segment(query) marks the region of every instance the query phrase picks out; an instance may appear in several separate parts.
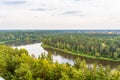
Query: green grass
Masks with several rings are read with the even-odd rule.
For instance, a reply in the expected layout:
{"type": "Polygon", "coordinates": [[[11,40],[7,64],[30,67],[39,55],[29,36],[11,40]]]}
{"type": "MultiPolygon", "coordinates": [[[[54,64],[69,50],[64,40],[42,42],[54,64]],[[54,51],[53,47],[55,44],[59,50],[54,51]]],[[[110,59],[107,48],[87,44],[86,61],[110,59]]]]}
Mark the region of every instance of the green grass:
{"type": "Polygon", "coordinates": [[[57,48],[43,44],[42,43],[42,47],[45,48],[59,51],[73,55],[78,56],[84,57],[92,59],[101,60],[111,61],[116,62],[120,62],[120,60],[115,60],[111,58],[99,57],[92,56],[85,54],[79,53],[79,54],[74,52],[68,51],[66,51],[62,49],[57,48]]]}

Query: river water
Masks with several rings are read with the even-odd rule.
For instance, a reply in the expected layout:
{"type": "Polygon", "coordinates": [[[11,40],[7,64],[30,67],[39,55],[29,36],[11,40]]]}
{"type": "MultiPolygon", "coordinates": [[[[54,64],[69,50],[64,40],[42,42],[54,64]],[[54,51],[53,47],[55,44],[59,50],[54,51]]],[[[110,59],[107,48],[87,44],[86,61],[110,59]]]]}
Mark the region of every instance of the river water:
{"type": "Polygon", "coordinates": [[[48,52],[48,51],[52,53],[54,63],[56,61],[58,61],[58,63],[68,63],[72,65],[74,64],[74,60],[79,57],[81,60],[85,60],[87,64],[88,65],[92,65],[93,63],[102,64],[104,66],[110,65],[111,68],[116,68],[119,64],[120,66],[120,62],[116,62],[103,60],[94,59],[78,56],[73,55],[66,53],[65,53],[58,51],[47,49],[43,49],[41,45],[43,43],[35,43],[31,44],[23,44],[18,46],[14,46],[14,48],[19,48],[17,49],[24,48],[25,48],[31,56],[31,54],[34,54],[36,58],[37,57],[43,53],[47,54],[48,52]]]}
{"type": "MultiPolygon", "coordinates": [[[[12,43],[8,45],[12,46],[14,48],[18,48],[19,49],[23,48],[27,50],[29,54],[30,55],[34,54],[36,58],[40,56],[38,55],[41,55],[43,53],[48,54],[48,52],[44,49],[43,49],[41,45],[43,43],[39,43],[27,44],[19,44],[21,43],[17,44],[19,43],[13,43],[15,44],[12,43]],[[15,46],[16,45],[18,46],[15,46]]],[[[53,62],[59,61],[57,62],[62,64],[63,63],[68,63],[72,65],[74,64],[73,60],[68,58],[64,58],[66,57],[59,55],[61,54],[54,53],[52,54],[53,58],[53,62]]],[[[0,80],[4,80],[1,76],[0,79],[0,80]]]]}
{"type": "Polygon", "coordinates": [[[0,78],[0,79],[1,80],[6,80],[1,77],[0,78]]]}
{"type": "MultiPolygon", "coordinates": [[[[12,43],[8,44],[14,48],[18,48],[19,49],[23,48],[27,50],[29,54],[30,55],[34,54],[36,58],[43,53],[47,54],[49,52],[47,51],[52,52],[53,60],[53,62],[59,61],[57,62],[62,64],[63,63],[68,63],[72,65],[74,64],[74,60],[79,56],[76,56],[65,53],[58,51],[51,50],[49,49],[44,50],[46,49],[42,49],[44,48],[40,45],[43,43],[34,43],[30,44],[24,43],[19,42],[17,43],[14,42],[14,44],[12,43]],[[15,46],[16,45],[18,46],[15,46]]],[[[105,61],[103,60],[91,59],[84,57],[78,57],[83,60],[83,59],[86,60],[87,66],[90,65],[90,66],[94,63],[102,64],[104,66],[110,65],[112,69],[116,68],[119,64],[120,66],[120,62],[105,61]]],[[[0,80],[4,80],[4,79],[0,77],[0,80]]]]}
{"type": "MultiPolygon", "coordinates": [[[[41,55],[43,53],[47,54],[48,52],[44,49],[43,49],[41,45],[43,43],[37,43],[33,44],[29,44],[25,45],[15,46],[12,48],[18,48],[19,49],[23,48],[27,50],[30,55],[34,54],[36,58],[40,56],[38,55],[41,55]]],[[[60,63],[68,63],[72,65],[74,64],[74,61],[72,59],[66,58],[62,56],[61,55],[54,52],[52,55],[53,57],[53,62],[59,61],[57,62],[60,63]]]]}

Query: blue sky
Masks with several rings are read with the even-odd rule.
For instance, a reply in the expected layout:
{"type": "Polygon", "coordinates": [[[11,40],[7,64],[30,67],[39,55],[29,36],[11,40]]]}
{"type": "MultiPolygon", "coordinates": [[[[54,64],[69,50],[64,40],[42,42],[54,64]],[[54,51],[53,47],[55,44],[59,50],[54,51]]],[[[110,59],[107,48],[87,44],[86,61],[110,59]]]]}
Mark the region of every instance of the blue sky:
{"type": "Polygon", "coordinates": [[[120,0],[0,0],[0,29],[120,29],[120,4],[119,6],[120,0]]]}

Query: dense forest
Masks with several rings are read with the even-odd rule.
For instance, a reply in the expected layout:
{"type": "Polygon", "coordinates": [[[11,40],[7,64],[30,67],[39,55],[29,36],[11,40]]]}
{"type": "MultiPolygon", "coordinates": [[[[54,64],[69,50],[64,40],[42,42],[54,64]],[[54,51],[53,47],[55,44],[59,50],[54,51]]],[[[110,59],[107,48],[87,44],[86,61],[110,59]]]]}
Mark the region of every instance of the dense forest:
{"type": "Polygon", "coordinates": [[[35,41],[34,40],[38,42],[41,42],[44,38],[44,37],[48,35],[56,33],[55,34],[57,33],[61,33],[65,31],[57,31],[53,30],[49,31],[50,30],[43,30],[41,31],[37,30],[39,31],[35,30],[36,31],[32,30],[31,31],[27,30],[25,31],[24,29],[23,31],[17,30],[19,31],[13,30],[6,30],[4,31],[0,31],[0,44],[6,44],[17,41],[20,42],[21,41],[25,42],[23,41],[29,41],[27,42],[31,41],[35,41]]]}
{"type": "Polygon", "coordinates": [[[43,34],[44,36],[45,32],[44,33],[44,34],[41,32],[31,32],[27,31],[29,32],[23,32],[19,31],[17,32],[0,32],[0,43],[5,43],[17,41],[26,41],[35,40],[39,40],[40,41],[42,37],[43,34]]]}
{"type": "Polygon", "coordinates": [[[119,40],[120,42],[120,36],[119,34],[99,33],[90,33],[79,32],[72,31],[74,32],[68,31],[9,31],[4,32],[0,32],[0,77],[2,77],[6,80],[120,80],[120,66],[119,66],[114,70],[111,69],[109,65],[105,67],[100,64],[94,63],[93,62],[93,66],[89,66],[87,65],[85,60],[80,60],[82,59],[78,58],[75,60],[73,66],[68,63],[63,64],[59,64],[57,61],[53,63],[52,53],[48,52],[48,55],[45,55],[44,53],[37,58],[34,57],[34,55],[32,56],[29,55],[27,50],[23,49],[20,49],[20,50],[16,48],[14,49],[8,46],[5,46],[10,43],[14,43],[15,41],[20,42],[20,41],[25,42],[31,43],[31,41],[35,43],[37,40],[37,42],[41,42],[43,43],[43,47],[46,46],[53,48],[71,52],[76,55],[81,56],[83,56],[100,59],[104,59],[116,61],[120,61],[120,45],[119,40]]]}
{"type": "Polygon", "coordinates": [[[120,60],[120,42],[119,44],[120,39],[120,35],[115,33],[114,31],[114,34],[108,34],[108,32],[107,32],[98,31],[98,33],[90,32],[88,33],[84,31],[80,32],[81,31],[74,32],[76,31],[56,31],[52,30],[54,31],[13,31],[9,32],[9,31],[4,32],[0,32],[0,44],[6,44],[17,41],[20,42],[20,41],[24,42],[26,41],[31,43],[32,42],[43,42],[44,44],[52,47],[61,49],[66,51],[70,51],[74,53],[74,54],[81,55],[85,55],[90,57],[105,58],[118,61],[120,60]]]}
{"type": "Polygon", "coordinates": [[[103,59],[105,58],[114,60],[119,61],[120,59],[120,35],[116,34],[111,34],[95,33],[61,33],[57,34],[53,34],[45,36],[44,40],[43,41],[44,44],[52,47],[61,49],[66,51],[70,51],[74,53],[72,54],[78,54],[76,55],[82,54],[87,56],[91,56],[99,58],[103,58],[103,59]]]}
{"type": "Polygon", "coordinates": [[[20,41],[24,42],[26,41],[31,43],[32,42],[43,42],[45,45],[50,46],[52,47],[61,49],[66,51],[70,51],[74,53],[74,54],[81,55],[85,55],[91,57],[95,57],[104,59],[120,61],[120,42],[119,44],[120,39],[120,35],[115,33],[113,34],[109,34],[109,33],[105,31],[105,32],[100,33],[100,31],[97,33],[91,32],[87,33],[83,31],[82,32],[78,31],[77,32],[73,31],[56,31],[52,30],[54,31],[16,31],[10,32],[8,31],[4,32],[0,32],[0,44],[6,44],[17,41],[20,42],[20,41]]]}
{"type": "Polygon", "coordinates": [[[110,66],[104,67],[101,65],[97,66],[97,64],[94,64],[93,67],[87,67],[86,62],[83,60],[82,62],[78,57],[76,60],[73,66],[70,66],[70,65],[66,63],[67,64],[60,64],[57,62],[53,63],[51,53],[49,53],[46,57],[43,53],[38,59],[33,57],[29,56],[27,51],[24,49],[19,49],[21,50],[11,48],[11,47],[3,45],[0,45],[0,76],[4,78],[6,80],[120,80],[120,68],[119,66],[116,70],[112,70],[111,72],[110,66]]]}

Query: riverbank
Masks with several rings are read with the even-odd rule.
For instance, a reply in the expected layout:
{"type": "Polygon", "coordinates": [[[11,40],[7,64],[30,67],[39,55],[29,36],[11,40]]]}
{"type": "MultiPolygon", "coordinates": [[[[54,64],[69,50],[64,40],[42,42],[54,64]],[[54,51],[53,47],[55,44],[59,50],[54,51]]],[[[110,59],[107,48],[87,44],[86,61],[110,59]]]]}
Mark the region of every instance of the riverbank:
{"type": "Polygon", "coordinates": [[[9,46],[13,45],[13,43],[16,47],[17,46],[24,44],[30,44],[42,42],[38,39],[32,39],[30,40],[12,40],[4,41],[0,41],[0,44],[4,44],[9,46]],[[18,44],[14,44],[15,43],[16,43],[18,44]]]}
{"type": "Polygon", "coordinates": [[[49,49],[58,51],[72,55],[80,57],[80,56],[83,57],[96,60],[109,61],[116,62],[120,62],[120,60],[114,60],[109,58],[99,57],[92,56],[84,54],[79,54],[74,52],[62,50],[62,49],[57,48],[43,44],[42,43],[42,47],[45,49],[49,49]]]}
{"type": "Polygon", "coordinates": [[[4,44],[16,41],[17,40],[11,40],[7,41],[1,41],[0,44],[4,44]]]}

